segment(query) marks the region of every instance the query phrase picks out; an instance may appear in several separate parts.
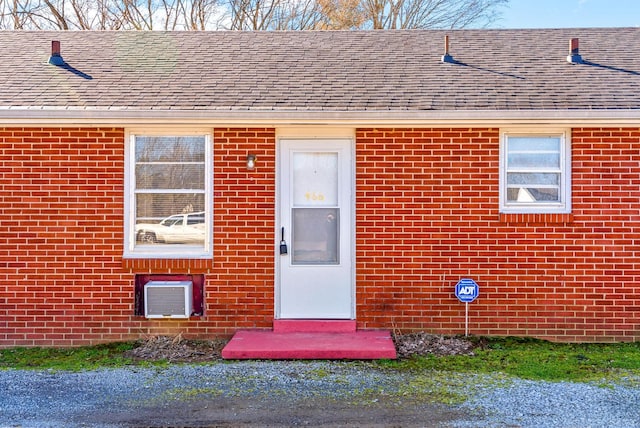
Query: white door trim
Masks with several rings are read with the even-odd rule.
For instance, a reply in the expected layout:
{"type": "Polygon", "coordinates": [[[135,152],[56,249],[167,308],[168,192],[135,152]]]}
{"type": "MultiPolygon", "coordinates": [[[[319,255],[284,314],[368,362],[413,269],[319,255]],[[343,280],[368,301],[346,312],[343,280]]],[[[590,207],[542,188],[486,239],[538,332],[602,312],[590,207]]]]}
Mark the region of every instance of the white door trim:
{"type": "Polygon", "coordinates": [[[282,319],[281,312],[281,303],[282,257],[280,253],[280,235],[282,224],[281,212],[282,206],[281,197],[283,181],[282,150],[283,142],[294,141],[307,142],[340,141],[347,145],[350,159],[348,167],[349,173],[349,193],[350,215],[343,220],[348,221],[350,236],[349,256],[350,260],[350,314],[349,319],[355,319],[356,311],[356,274],[355,270],[356,238],[355,185],[355,139],[352,131],[347,137],[343,129],[338,133],[320,136],[306,137],[298,130],[278,133],[279,137],[276,140],[276,192],[274,242],[275,273],[274,294],[274,319],[282,319]]]}

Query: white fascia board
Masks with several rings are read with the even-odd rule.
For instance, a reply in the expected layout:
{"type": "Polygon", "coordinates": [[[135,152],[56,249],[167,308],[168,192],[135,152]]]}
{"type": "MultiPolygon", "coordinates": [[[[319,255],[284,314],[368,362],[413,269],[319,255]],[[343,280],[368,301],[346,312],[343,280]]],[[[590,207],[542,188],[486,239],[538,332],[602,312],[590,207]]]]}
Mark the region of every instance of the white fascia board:
{"type": "Polygon", "coordinates": [[[284,125],[307,126],[359,126],[363,127],[452,126],[492,126],[546,124],[573,126],[640,126],[640,110],[623,109],[609,110],[437,110],[350,111],[274,110],[237,109],[193,110],[152,109],[72,108],[0,107],[0,125],[43,125],[126,126],[164,124],[214,126],[280,126],[284,125]]]}

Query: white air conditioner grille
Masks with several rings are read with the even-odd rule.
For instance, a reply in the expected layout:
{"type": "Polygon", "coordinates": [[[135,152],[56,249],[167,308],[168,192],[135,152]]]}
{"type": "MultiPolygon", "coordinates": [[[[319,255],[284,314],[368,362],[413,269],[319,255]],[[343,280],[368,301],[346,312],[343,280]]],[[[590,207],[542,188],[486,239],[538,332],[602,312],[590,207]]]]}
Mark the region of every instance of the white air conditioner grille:
{"type": "Polygon", "coordinates": [[[191,305],[192,299],[192,281],[151,281],[144,285],[145,318],[187,318],[191,315],[192,309],[191,305]]]}

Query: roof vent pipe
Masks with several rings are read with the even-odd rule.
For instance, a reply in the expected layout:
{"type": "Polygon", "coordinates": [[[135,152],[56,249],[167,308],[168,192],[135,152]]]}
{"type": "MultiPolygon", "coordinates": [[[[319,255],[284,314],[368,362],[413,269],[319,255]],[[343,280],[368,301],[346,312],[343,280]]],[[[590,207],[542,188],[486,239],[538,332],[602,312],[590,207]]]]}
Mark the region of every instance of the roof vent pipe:
{"type": "Polygon", "coordinates": [[[579,39],[577,38],[572,38],[570,41],[570,53],[567,57],[567,62],[574,64],[582,64],[583,60],[580,54],[579,53],[579,39]]]}
{"type": "Polygon", "coordinates": [[[449,36],[445,34],[445,39],[444,54],[441,58],[441,62],[446,63],[453,63],[455,62],[453,58],[449,53],[449,36]]]}
{"type": "Polygon", "coordinates": [[[51,46],[51,55],[48,62],[53,65],[60,66],[64,65],[66,63],[65,62],[61,55],[61,48],[60,41],[52,41],[51,46]]]}

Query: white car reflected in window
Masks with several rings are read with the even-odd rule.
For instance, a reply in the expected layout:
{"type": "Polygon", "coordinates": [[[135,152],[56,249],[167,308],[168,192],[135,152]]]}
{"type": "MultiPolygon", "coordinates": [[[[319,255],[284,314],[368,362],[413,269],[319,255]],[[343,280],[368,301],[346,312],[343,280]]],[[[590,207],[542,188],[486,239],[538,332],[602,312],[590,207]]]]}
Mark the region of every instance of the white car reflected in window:
{"type": "Polygon", "coordinates": [[[164,219],[158,223],[140,223],[136,224],[136,240],[141,244],[196,244],[203,245],[205,237],[205,212],[197,212],[195,213],[181,214],[173,215],[164,219]]]}

